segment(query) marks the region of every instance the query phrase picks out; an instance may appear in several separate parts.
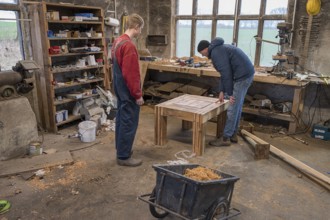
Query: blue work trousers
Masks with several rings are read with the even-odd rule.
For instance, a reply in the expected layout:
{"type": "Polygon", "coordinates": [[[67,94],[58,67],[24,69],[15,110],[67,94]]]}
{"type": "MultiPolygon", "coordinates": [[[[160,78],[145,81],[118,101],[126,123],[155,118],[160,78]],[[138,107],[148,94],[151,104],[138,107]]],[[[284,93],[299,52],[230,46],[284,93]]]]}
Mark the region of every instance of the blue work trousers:
{"type": "Polygon", "coordinates": [[[116,116],[115,141],[117,153],[117,158],[129,158],[132,150],[134,140],[138,125],[139,120],[140,106],[135,103],[135,100],[131,99],[122,101],[118,98],[118,110],[116,116]]]}
{"type": "Polygon", "coordinates": [[[223,135],[223,137],[228,138],[232,137],[235,132],[237,132],[242,112],[243,105],[244,103],[244,99],[248,89],[252,83],[253,81],[253,74],[252,76],[248,78],[241,81],[235,82],[234,81],[233,95],[235,99],[235,103],[232,105],[230,104],[227,110],[227,117],[223,135]]]}

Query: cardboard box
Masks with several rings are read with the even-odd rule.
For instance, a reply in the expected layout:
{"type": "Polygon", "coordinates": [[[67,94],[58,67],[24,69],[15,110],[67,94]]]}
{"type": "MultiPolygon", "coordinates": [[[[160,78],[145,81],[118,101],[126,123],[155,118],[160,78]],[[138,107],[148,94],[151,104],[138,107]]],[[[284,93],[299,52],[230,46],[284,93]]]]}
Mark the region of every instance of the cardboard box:
{"type": "Polygon", "coordinates": [[[47,15],[47,20],[60,20],[59,12],[57,11],[51,11],[47,12],[46,17],[47,15]]]}

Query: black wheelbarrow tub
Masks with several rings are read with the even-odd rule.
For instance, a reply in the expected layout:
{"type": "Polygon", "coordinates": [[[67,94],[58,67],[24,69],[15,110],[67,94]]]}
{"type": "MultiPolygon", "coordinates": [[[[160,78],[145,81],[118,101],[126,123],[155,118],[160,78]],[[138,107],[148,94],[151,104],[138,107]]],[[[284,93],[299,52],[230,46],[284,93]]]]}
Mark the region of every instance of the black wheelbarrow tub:
{"type": "Polygon", "coordinates": [[[185,165],[153,165],[153,167],[157,173],[155,191],[155,203],[189,219],[204,219],[212,206],[220,201],[224,201],[228,202],[227,206],[229,210],[234,184],[239,178],[235,176],[221,172],[222,171],[211,169],[211,170],[222,177],[220,180],[201,181],[197,181],[184,176],[184,173],[187,168],[192,169],[201,165],[195,164],[187,164],[185,165]]]}

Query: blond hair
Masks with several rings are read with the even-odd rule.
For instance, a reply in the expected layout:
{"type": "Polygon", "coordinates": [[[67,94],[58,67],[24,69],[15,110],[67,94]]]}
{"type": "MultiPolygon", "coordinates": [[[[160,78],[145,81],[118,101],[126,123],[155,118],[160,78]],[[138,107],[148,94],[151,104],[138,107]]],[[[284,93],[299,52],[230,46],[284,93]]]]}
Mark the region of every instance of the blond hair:
{"type": "Polygon", "coordinates": [[[138,27],[142,27],[144,26],[144,22],[143,18],[139,15],[134,13],[134,14],[129,15],[128,18],[127,23],[126,25],[127,29],[132,29],[138,27]]]}

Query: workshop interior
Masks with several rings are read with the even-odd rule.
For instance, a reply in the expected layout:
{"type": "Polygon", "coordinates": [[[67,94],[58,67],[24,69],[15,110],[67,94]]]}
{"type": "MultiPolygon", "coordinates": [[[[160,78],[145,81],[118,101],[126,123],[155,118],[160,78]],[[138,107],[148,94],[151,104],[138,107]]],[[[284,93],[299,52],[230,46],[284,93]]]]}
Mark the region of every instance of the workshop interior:
{"type": "MultiPolygon", "coordinates": [[[[0,219],[164,219],[326,219],[330,201],[330,52],[330,0],[166,0],[0,0],[0,183],[0,219]],[[118,96],[117,71],[116,40],[129,32],[129,17],[134,13],[140,15],[144,21],[138,36],[130,39],[137,53],[138,68],[132,71],[138,73],[144,104],[140,106],[138,127],[130,157],[143,157],[143,164],[136,168],[121,167],[116,164],[116,131],[119,127],[122,101],[118,96]],[[233,77],[242,60],[230,61],[232,55],[212,56],[213,40],[221,38],[229,48],[239,48],[255,68],[253,81],[244,95],[234,135],[229,137],[228,148],[211,144],[212,140],[224,137],[232,108],[232,100],[226,96],[224,102],[220,101],[221,84],[227,82],[220,72],[229,69],[233,76],[228,86],[234,87],[241,79],[233,77]],[[210,42],[208,57],[201,54],[199,43],[204,40],[210,42]],[[228,66],[222,69],[215,61],[222,56],[228,56],[228,66]],[[238,139],[232,139],[237,133],[238,139]]],[[[128,133],[121,138],[126,139],[132,134],[128,133]]],[[[134,64],[124,63],[130,68],[134,64]]]]}

